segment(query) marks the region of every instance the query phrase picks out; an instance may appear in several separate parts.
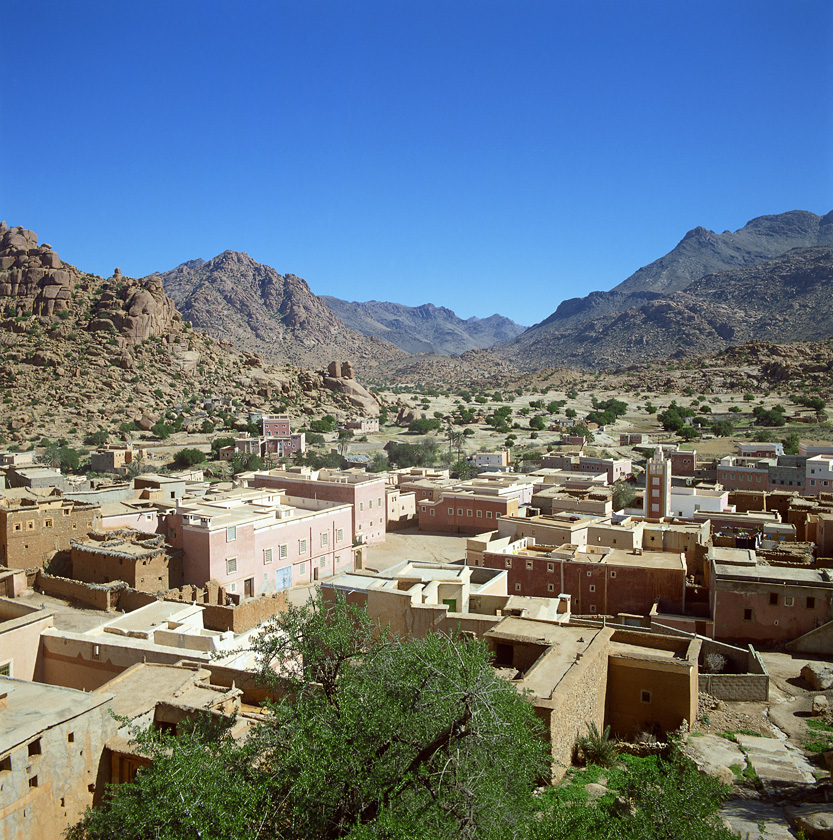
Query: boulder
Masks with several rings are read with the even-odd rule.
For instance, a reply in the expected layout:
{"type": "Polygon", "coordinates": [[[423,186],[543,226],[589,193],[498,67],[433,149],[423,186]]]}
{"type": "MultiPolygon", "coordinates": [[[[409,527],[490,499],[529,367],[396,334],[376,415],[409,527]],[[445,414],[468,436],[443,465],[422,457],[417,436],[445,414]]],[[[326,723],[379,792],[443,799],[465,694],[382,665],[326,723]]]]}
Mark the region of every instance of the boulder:
{"type": "Polygon", "coordinates": [[[815,662],[810,662],[803,667],[800,673],[801,677],[809,683],[814,690],[819,691],[823,691],[833,686],[833,670],[829,665],[815,662]]]}
{"type": "Polygon", "coordinates": [[[158,418],[147,412],[143,411],[140,417],[136,422],[140,429],[144,431],[148,431],[158,422],[158,418]]]}
{"type": "Polygon", "coordinates": [[[802,831],[807,838],[833,838],[833,806],[825,803],[799,805],[786,809],[787,817],[796,829],[802,831]]]}
{"type": "Polygon", "coordinates": [[[829,709],[829,703],[827,697],[823,695],[817,695],[813,697],[812,706],[812,712],[813,716],[823,716],[829,709]]]}

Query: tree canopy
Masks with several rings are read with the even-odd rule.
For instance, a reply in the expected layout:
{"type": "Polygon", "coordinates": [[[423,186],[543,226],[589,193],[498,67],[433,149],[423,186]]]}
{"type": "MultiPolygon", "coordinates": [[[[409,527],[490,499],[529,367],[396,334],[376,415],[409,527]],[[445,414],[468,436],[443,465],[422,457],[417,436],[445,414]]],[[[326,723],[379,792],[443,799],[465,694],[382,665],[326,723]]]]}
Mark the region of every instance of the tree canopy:
{"type": "Polygon", "coordinates": [[[547,773],[547,748],[530,704],[494,672],[486,644],[462,637],[434,633],[423,639],[394,638],[372,622],[363,610],[340,602],[328,606],[321,597],[302,608],[292,607],[268,623],[252,644],[261,665],[259,677],[279,699],[267,703],[267,714],[242,743],[233,740],[226,725],[198,724],[178,738],[153,732],[139,737],[138,748],[154,760],[132,783],[115,789],[104,808],[89,810],[67,836],[72,840],[118,837],[127,840],[158,836],[162,840],[208,837],[317,839],[322,838],[519,838],[528,836],[536,804],[532,792],[537,781],[547,773]]]}

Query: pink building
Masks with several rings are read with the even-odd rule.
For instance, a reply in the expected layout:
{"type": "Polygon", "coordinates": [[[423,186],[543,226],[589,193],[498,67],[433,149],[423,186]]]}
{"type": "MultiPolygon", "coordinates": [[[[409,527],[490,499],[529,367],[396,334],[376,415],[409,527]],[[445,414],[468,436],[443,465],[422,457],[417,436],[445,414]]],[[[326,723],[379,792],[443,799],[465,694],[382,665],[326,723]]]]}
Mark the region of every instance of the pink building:
{"type": "Polygon", "coordinates": [[[264,437],[281,437],[290,435],[290,415],[282,414],[280,415],[263,415],[262,420],[262,433],[264,437]]]}
{"type": "Polygon", "coordinates": [[[352,512],[348,504],[323,504],[310,508],[288,504],[281,492],[237,490],[227,494],[181,503],[169,517],[167,538],[172,546],[183,549],[183,577],[185,583],[201,586],[213,578],[230,592],[248,597],[311,582],[353,568],[352,512]]]}
{"type": "Polygon", "coordinates": [[[384,542],[386,533],[386,477],[377,475],[331,470],[312,471],[306,467],[296,471],[275,470],[255,475],[251,486],[258,488],[284,489],[290,503],[300,503],[306,499],[311,505],[340,504],[352,505],[354,539],[362,543],[369,544],[384,542]]]}
{"type": "Polygon", "coordinates": [[[822,454],[807,458],[806,465],[806,481],[803,495],[816,496],[822,493],[833,493],[833,455],[826,455],[822,454]]]}

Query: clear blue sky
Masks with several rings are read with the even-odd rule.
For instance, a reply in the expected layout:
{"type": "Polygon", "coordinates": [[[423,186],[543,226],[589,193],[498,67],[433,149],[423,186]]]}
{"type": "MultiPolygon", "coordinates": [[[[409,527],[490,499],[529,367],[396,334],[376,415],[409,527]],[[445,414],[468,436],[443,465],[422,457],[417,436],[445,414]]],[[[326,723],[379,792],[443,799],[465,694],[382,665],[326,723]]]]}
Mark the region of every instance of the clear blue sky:
{"type": "Polygon", "coordinates": [[[4,5],[0,47],[0,219],[32,229],[66,260],[94,273],[141,275],[232,249],[307,280],[314,292],[350,299],[445,304],[462,317],[500,312],[527,326],[547,317],[563,299],[610,287],[672,248],[692,226],[734,230],[759,215],[803,208],[821,214],[833,209],[833,6],[830,0],[611,1],[401,0],[226,2],[176,0],[135,2],[28,2],[4,5]]]}

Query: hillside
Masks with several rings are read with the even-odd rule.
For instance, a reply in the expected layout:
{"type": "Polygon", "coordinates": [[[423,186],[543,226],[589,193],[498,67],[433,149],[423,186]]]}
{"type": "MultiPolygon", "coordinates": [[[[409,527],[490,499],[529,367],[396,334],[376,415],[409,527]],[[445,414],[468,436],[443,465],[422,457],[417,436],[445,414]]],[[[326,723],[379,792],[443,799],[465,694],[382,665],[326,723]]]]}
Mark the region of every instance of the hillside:
{"type": "Polygon", "coordinates": [[[245,253],[226,251],[208,261],[194,260],[157,275],[183,317],[196,327],[217,338],[229,341],[238,349],[260,354],[264,359],[313,368],[325,365],[332,359],[349,359],[364,368],[402,356],[402,352],[392,345],[375,338],[366,338],[347,328],[310,289],[304,280],[292,274],[280,275],[271,267],[259,264],[245,253]]]}
{"type": "Polygon", "coordinates": [[[328,296],[321,296],[321,300],[333,311],[346,326],[366,336],[373,336],[390,342],[406,352],[414,354],[422,353],[448,355],[465,353],[470,350],[486,348],[498,343],[508,341],[523,332],[524,328],[509,319],[497,314],[484,319],[473,317],[463,320],[451,310],[428,303],[417,307],[411,307],[396,303],[372,301],[364,302],[351,302],[328,296]]]}
{"type": "Polygon", "coordinates": [[[791,211],[780,214],[757,217],[735,232],[725,231],[720,235],[699,226],[688,232],[669,253],[637,271],[609,291],[593,292],[585,297],[564,300],[550,316],[532,327],[523,336],[525,344],[546,334],[565,331],[592,319],[640,306],[669,293],[681,290],[705,275],[767,261],[797,247],[833,246],[833,211],[822,217],[806,211],[791,211]]]}
{"type": "Polygon", "coordinates": [[[795,249],[780,257],[743,268],[707,275],[688,285],[685,290],[665,294],[637,295],[630,300],[639,302],[622,312],[604,313],[568,329],[546,332],[529,331],[509,344],[493,350],[495,354],[530,370],[549,364],[594,369],[611,369],[653,359],[676,358],[716,352],[726,347],[755,339],[785,342],[825,338],[833,335],[833,247],[795,249]]]}
{"type": "Polygon", "coordinates": [[[323,371],[268,363],[255,354],[241,352],[190,327],[165,293],[158,278],[139,280],[123,276],[117,268],[109,279],[86,273],[60,259],[48,244],[40,245],[34,232],[0,223],[0,392],[3,402],[0,442],[24,444],[44,437],[77,439],[98,428],[114,432],[122,425],[137,424],[143,429],[166,417],[197,414],[207,398],[219,400],[244,416],[250,409],[310,413],[326,410],[340,417],[356,412],[378,414],[378,402],[353,379],[327,377],[323,371]]]}

